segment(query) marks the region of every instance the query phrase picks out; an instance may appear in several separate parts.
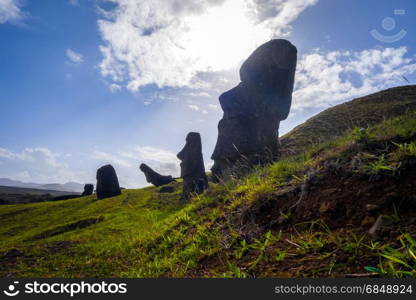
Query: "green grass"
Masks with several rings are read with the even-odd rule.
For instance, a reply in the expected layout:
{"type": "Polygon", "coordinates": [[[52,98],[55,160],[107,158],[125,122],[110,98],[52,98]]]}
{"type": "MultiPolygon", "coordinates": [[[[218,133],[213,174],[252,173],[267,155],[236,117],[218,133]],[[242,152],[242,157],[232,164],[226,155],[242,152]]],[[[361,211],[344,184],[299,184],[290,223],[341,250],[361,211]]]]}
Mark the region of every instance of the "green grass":
{"type": "Polygon", "coordinates": [[[179,192],[168,197],[164,194],[157,194],[155,187],[136,190],[123,190],[122,195],[112,198],[101,200],[96,200],[95,195],[72,200],[20,205],[9,205],[1,207],[0,251],[4,252],[12,248],[23,249],[26,255],[37,257],[35,266],[29,268],[24,262],[16,267],[18,272],[21,276],[63,276],[67,277],[80,276],[118,276],[128,271],[139,255],[136,249],[136,245],[150,239],[163,230],[166,222],[170,223],[182,206],[179,201],[179,192]],[[29,238],[48,230],[85,219],[102,217],[104,221],[83,229],[68,232],[32,243],[29,238]],[[76,241],[69,251],[77,253],[75,257],[63,249],[62,253],[49,253],[47,247],[62,241],[76,241]]]}
{"type": "MultiPolygon", "coordinates": [[[[366,127],[365,131],[355,128],[348,129],[339,137],[320,144],[312,144],[303,151],[266,166],[253,168],[252,172],[245,177],[217,184],[211,183],[207,191],[185,203],[180,202],[180,182],[171,184],[177,189],[173,194],[162,194],[154,187],[133,190],[123,190],[120,196],[97,201],[95,195],[64,201],[0,206],[0,254],[16,248],[23,253],[15,261],[3,259],[0,275],[23,277],[227,277],[269,276],[292,277],[340,276],[350,270],[363,272],[372,271],[384,276],[395,277],[415,276],[415,255],[414,232],[400,232],[399,245],[390,241],[374,241],[361,230],[347,229],[332,230],[320,220],[306,220],[300,224],[295,224],[283,232],[260,227],[254,220],[260,212],[264,204],[274,200],[277,194],[283,194],[308,182],[312,171],[319,175],[324,163],[330,160],[335,164],[344,165],[359,155],[359,164],[352,170],[365,176],[387,172],[389,176],[400,176],[402,160],[414,156],[414,139],[416,135],[416,113],[410,113],[366,127]],[[69,231],[43,239],[35,240],[31,238],[46,231],[82,220],[102,217],[103,221],[85,228],[69,231]],[[387,145],[381,153],[371,153],[366,149],[373,144],[387,145]],[[360,262],[372,262],[361,266],[360,262]]],[[[291,222],[291,210],[281,212],[273,217],[279,222],[291,222]]],[[[396,217],[391,219],[395,222],[401,221],[396,211],[396,217]]]]}
{"type": "Polygon", "coordinates": [[[281,137],[282,150],[284,156],[302,153],[311,146],[332,140],[343,135],[348,130],[367,128],[386,120],[394,118],[416,109],[416,90],[415,86],[404,86],[386,90],[331,107],[316,115],[304,123],[298,126],[288,133],[281,137]]]}

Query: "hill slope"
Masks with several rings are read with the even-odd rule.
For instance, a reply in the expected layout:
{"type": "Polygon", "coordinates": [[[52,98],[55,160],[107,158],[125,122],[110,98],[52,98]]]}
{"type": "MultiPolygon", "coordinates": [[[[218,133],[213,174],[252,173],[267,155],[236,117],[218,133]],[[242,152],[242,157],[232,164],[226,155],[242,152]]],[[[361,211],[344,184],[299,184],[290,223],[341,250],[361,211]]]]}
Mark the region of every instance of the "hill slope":
{"type": "Polygon", "coordinates": [[[311,145],[321,143],[337,137],[341,135],[347,130],[359,127],[365,128],[371,125],[416,109],[416,86],[403,86],[389,89],[370,95],[352,100],[330,108],[318,114],[295,128],[280,139],[282,147],[283,156],[291,155],[300,153],[306,149],[311,145]]]}
{"type": "MultiPolygon", "coordinates": [[[[157,277],[162,276],[185,277],[332,277],[361,275],[399,277],[416,275],[416,197],[414,191],[416,180],[416,113],[410,105],[405,114],[373,124],[364,130],[337,131],[338,138],[329,137],[328,141],[310,146],[269,166],[255,168],[247,177],[218,184],[210,183],[209,190],[185,204],[180,201],[180,182],[172,184],[176,191],[172,193],[161,193],[154,187],[135,190],[124,190],[121,196],[97,201],[94,195],[72,200],[22,205],[5,205],[0,208],[0,276],[85,277],[157,277]]],[[[320,132],[325,132],[324,128],[314,127],[320,132]]],[[[302,132],[302,126],[293,132],[302,132]]]]}

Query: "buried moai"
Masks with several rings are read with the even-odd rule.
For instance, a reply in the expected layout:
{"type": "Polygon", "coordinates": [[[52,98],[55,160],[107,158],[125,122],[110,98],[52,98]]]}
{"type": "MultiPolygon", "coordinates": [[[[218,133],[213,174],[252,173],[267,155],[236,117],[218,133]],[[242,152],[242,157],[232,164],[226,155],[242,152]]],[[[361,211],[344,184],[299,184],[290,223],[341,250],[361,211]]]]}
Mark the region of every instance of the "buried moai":
{"type": "Polygon", "coordinates": [[[184,147],[176,156],[181,160],[181,176],[183,179],[183,195],[182,193],[184,199],[188,198],[194,193],[199,194],[203,192],[208,186],[208,182],[205,170],[202,152],[202,147],[200,134],[195,132],[190,132],[186,138],[186,143],[184,147]]]}
{"type": "Polygon", "coordinates": [[[290,111],[297,59],[297,49],[288,40],[276,39],[264,44],[255,50],[243,64],[240,70],[240,77],[241,81],[237,86],[221,95],[219,99],[224,114],[218,125],[218,138],[212,157],[214,161],[212,172],[217,179],[224,175],[224,171],[268,162],[279,157],[279,149],[278,132],[280,121],[286,119],[290,111]]]}
{"type": "Polygon", "coordinates": [[[157,187],[168,184],[174,181],[175,181],[172,176],[165,176],[158,173],[152,169],[147,165],[143,163],[140,165],[140,169],[145,175],[146,179],[148,183],[151,183],[157,187]]]}
{"type": "Polygon", "coordinates": [[[119,183],[115,170],[112,165],[105,165],[97,170],[97,174],[96,177],[97,181],[96,190],[97,198],[100,199],[116,196],[121,194],[119,183]]]}
{"type": "Polygon", "coordinates": [[[93,184],[85,184],[84,186],[84,190],[81,196],[88,196],[93,194],[94,188],[93,184]]]}

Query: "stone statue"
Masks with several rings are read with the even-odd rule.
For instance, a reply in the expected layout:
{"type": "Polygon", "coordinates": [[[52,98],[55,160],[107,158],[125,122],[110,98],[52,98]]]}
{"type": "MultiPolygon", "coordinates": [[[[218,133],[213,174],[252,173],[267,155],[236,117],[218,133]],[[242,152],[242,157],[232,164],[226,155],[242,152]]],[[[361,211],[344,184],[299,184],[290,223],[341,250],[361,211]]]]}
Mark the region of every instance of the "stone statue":
{"type": "Polygon", "coordinates": [[[277,159],[279,154],[278,132],[280,121],[286,119],[290,111],[297,59],[297,49],[288,40],[276,39],[264,44],[255,50],[243,64],[240,70],[240,77],[241,81],[237,86],[221,95],[219,99],[224,114],[218,125],[218,138],[212,157],[214,164],[212,168],[214,178],[220,178],[226,170],[245,165],[250,166],[254,164],[260,164],[277,159]]]}
{"type": "Polygon", "coordinates": [[[93,193],[94,188],[93,184],[85,184],[84,187],[84,191],[81,196],[85,196],[92,195],[93,193]]]}
{"type": "Polygon", "coordinates": [[[112,197],[116,196],[121,194],[118,178],[116,174],[115,169],[110,165],[105,165],[97,170],[97,173],[96,177],[97,181],[96,190],[97,198],[100,199],[112,197]]]}
{"type": "Polygon", "coordinates": [[[200,194],[207,188],[208,184],[207,176],[206,176],[202,152],[202,147],[200,134],[195,132],[190,132],[186,138],[186,143],[183,149],[179,152],[177,156],[181,161],[181,176],[183,179],[183,199],[189,198],[192,193],[200,194]]]}
{"type": "Polygon", "coordinates": [[[170,175],[168,176],[164,176],[158,173],[152,169],[147,165],[143,163],[140,165],[140,169],[145,175],[146,179],[148,183],[151,183],[157,187],[168,184],[175,180],[170,175]]]}

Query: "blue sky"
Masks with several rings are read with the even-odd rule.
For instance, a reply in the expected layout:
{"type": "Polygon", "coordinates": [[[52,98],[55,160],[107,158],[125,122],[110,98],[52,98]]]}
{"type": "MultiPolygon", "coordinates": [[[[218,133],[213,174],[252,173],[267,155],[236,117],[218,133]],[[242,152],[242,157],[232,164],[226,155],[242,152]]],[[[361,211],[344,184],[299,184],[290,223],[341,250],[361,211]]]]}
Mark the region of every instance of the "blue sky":
{"type": "Polygon", "coordinates": [[[76,181],[81,183],[94,182],[96,169],[106,163],[114,164],[122,185],[132,187],[145,185],[145,180],[138,168],[143,161],[162,173],[178,175],[179,167],[175,155],[182,147],[188,131],[199,131],[202,136],[205,162],[208,168],[217,135],[217,124],[222,115],[217,96],[238,83],[238,69],[242,62],[256,47],[274,37],[288,39],[299,48],[298,67],[292,110],[288,119],[280,123],[282,135],[314,114],[332,105],[385,88],[407,84],[404,75],[413,85],[416,81],[416,1],[346,0],[211,0],[201,1],[179,0],[77,0],[0,0],[0,177],[42,183],[76,181]],[[388,38],[397,36],[397,41],[392,42],[372,36],[372,29],[388,38]]]}

